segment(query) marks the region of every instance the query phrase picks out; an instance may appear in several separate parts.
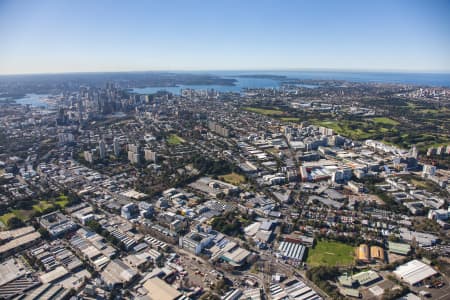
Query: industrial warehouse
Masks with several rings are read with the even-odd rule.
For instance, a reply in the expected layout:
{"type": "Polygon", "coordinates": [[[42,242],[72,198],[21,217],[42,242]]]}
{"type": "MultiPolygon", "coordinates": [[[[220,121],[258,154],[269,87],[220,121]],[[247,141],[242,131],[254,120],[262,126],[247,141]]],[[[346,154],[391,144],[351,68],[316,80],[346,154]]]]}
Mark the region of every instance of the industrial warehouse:
{"type": "Polygon", "coordinates": [[[304,254],[305,256],[306,247],[301,244],[283,241],[280,244],[279,249],[278,249],[283,257],[299,261],[303,260],[304,254]]]}
{"type": "Polygon", "coordinates": [[[437,274],[437,273],[433,268],[426,264],[418,260],[413,260],[403,265],[398,267],[393,273],[402,280],[413,286],[416,285],[424,280],[433,276],[437,274]]]}

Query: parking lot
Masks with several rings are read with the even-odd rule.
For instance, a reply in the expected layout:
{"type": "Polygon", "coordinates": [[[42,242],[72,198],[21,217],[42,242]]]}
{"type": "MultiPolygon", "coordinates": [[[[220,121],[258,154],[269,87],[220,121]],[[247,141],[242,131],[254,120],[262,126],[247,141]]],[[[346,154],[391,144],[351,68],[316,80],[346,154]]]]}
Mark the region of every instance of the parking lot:
{"type": "Polygon", "coordinates": [[[412,287],[411,290],[418,294],[422,291],[428,292],[431,296],[428,297],[431,299],[440,299],[438,300],[450,299],[450,281],[444,276],[440,276],[437,281],[442,281],[443,285],[442,287],[431,287],[431,285],[426,283],[420,286],[416,287],[412,287]]]}
{"type": "Polygon", "coordinates": [[[209,262],[186,251],[178,251],[179,256],[177,263],[185,269],[187,273],[187,277],[191,286],[198,286],[207,289],[220,278],[220,274],[212,268],[209,262]]]}

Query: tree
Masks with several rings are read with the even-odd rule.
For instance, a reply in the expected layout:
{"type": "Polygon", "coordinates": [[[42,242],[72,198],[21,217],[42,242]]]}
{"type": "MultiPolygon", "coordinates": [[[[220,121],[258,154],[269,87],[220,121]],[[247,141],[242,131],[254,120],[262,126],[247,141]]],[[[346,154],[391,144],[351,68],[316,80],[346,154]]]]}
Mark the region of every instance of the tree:
{"type": "Polygon", "coordinates": [[[50,235],[48,231],[44,228],[40,227],[38,230],[39,233],[41,234],[42,238],[47,239],[51,236],[50,235]]]}
{"type": "Polygon", "coordinates": [[[86,223],[86,224],[89,228],[95,232],[100,234],[102,230],[102,228],[100,224],[95,220],[91,220],[86,223]]]}
{"type": "Polygon", "coordinates": [[[7,225],[9,229],[15,229],[26,226],[25,225],[25,224],[20,218],[16,217],[12,217],[7,221],[7,225]]]}
{"type": "Polygon", "coordinates": [[[307,278],[312,281],[321,289],[334,299],[344,299],[344,297],[337,292],[336,287],[329,283],[330,280],[335,281],[340,274],[338,267],[321,266],[317,266],[319,267],[314,267],[308,270],[306,274],[307,278]]]}
{"type": "Polygon", "coordinates": [[[202,295],[199,299],[202,300],[219,300],[220,298],[220,297],[210,292],[206,292],[206,293],[202,295]]]}
{"type": "Polygon", "coordinates": [[[32,209],[32,205],[33,203],[32,201],[22,200],[20,201],[19,201],[15,204],[15,208],[18,209],[22,209],[27,210],[32,209]]]}
{"type": "Polygon", "coordinates": [[[227,287],[227,285],[224,279],[219,279],[221,280],[218,280],[214,286],[214,290],[218,293],[220,294],[224,294],[225,290],[227,287]]]}
{"type": "Polygon", "coordinates": [[[383,294],[382,296],[382,300],[390,300],[397,299],[405,295],[410,291],[408,287],[402,286],[401,288],[391,289],[386,289],[383,294]]]}

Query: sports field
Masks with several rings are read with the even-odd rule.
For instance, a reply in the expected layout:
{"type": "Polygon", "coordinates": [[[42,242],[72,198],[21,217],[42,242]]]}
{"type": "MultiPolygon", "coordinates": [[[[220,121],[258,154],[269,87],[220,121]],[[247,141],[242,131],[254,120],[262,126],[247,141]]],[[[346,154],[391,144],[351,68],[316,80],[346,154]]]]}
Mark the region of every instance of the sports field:
{"type": "Polygon", "coordinates": [[[323,265],[330,266],[344,266],[351,265],[354,261],[354,247],[339,242],[331,241],[318,241],[315,247],[310,249],[308,253],[307,263],[312,266],[319,266],[323,265]]]}
{"type": "Polygon", "coordinates": [[[271,116],[279,116],[284,114],[284,112],[280,110],[274,109],[266,109],[254,107],[244,107],[243,110],[244,110],[257,113],[264,115],[271,116]]]}
{"type": "Polygon", "coordinates": [[[245,182],[246,181],[244,176],[233,172],[225,175],[219,176],[219,179],[231,184],[236,185],[238,185],[245,182]]]}

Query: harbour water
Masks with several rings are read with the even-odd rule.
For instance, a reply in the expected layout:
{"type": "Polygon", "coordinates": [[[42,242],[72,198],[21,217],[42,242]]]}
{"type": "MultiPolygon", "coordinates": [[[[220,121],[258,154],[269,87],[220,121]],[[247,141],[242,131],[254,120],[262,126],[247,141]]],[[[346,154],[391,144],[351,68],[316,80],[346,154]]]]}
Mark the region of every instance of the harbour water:
{"type": "Polygon", "coordinates": [[[236,79],[235,85],[179,85],[172,87],[155,87],[135,88],[131,90],[134,92],[140,94],[150,94],[155,93],[159,91],[166,91],[175,94],[180,94],[182,89],[186,89],[188,88],[198,90],[208,90],[213,89],[220,92],[241,92],[243,88],[278,88],[280,85],[280,81],[272,79],[264,78],[242,77],[230,77],[226,76],[226,78],[231,78],[236,79]]]}
{"type": "Polygon", "coordinates": [[[24,98],[16,99],[15,102],[19,104],[26,105],[28,104],[34,107],[38,107],[49,108],[49,104],[42,100],[48,97],[48,95],[44,94],[28,94],[23,97],[24,98]]]}
{"type": "MultiPolygon", "coordinates": [[[[291,79],[310,80],[340,80],[352,82],[383,83],[406,84],[410,85],[450,87],[450,73],[398,73],[376,72],[354,72],[314,71],[212,71],[210,72],[189,72],[195,74],[210,74],[226,78],[232,78],[236,80],[235,85],[179,85],[172,87],[156,87],[134,88],[132,91],[139,94],[148,94],[155,93],[159,91],[167,91],[176,94],[180,94],[181,89],[189,88],[199,90],[213,89],[220,92],[241,92],[243,88],[279,88],[283,81],[291,79]],[[270,76],[261,79],[261,75],[283,76],[286,78],[267,78],[270,76]]],[[[307,88],[314,88],[318,86],[310,84],[297,84],[307,88]]]]}
{"type": "MultiPolygon", "coordinates": [[[[444,87],[450,87],[450,73],[398,73],[376,72],[352,72],[344,71],[340,72],[332,71],[221,71],[197,72],[191,71],[182,73],[201,74],[209,74],[225,78],[231,78],[236,80],[234,85],[179,85],[170,87],[160,86],[156,86],[141,88],[133,88],[131,91],[138,94],[152,94],[161,91],[167,91],[176,94],[180,94],[182,89],[208,90],[213,89],[220,92],[240,92],[245,88],[279,88],[286,81],[290,79],[311,80],[340,80],[352,82],[385,83],[405,84],[412,85],[444,87]]],[[[51,108],[50,104],[43,100],[50,95],[42,94],[27,94],[22,98],[13,100],[18,104],[29,105],[36,107],[51,108]]],[[[314,83],[307,82],[306,84],[302,83],[296,83],[295,85],[307,88],[315,88],[319,86],[314,83]]],[[[0,98],[0,102],[7,99],[5,98],[0,98]]]]}
{"type": "Polygon", "coordinates": [[[43,100],[47,98],[48,98],[49,95],[45,94],[36,94],[30,93],[21,98],[15,99],[4,97],[0,97],[0,104],[5,101],[12,102],[18,104],[25,105],[29,105],[33,107],[39,107],[47,109],[51,108],[53,106],[43,100]]]}

